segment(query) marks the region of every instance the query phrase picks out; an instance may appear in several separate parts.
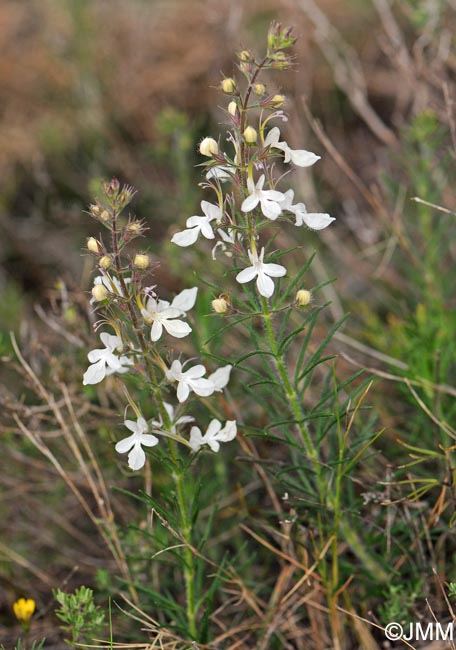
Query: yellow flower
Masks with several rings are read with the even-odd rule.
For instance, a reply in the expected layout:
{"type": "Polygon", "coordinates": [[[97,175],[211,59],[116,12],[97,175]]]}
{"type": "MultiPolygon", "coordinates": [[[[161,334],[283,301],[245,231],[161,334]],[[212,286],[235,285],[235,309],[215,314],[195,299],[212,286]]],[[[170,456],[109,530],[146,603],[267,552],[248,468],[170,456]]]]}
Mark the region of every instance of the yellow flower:
{"type": "Polygon", "coordinates": [[[16,617],[20,622],[24,624],[28,624],[35,610],[36,605],[35,600],[31,599],[19,598],[13,605],[13,610],[16,617]]]}

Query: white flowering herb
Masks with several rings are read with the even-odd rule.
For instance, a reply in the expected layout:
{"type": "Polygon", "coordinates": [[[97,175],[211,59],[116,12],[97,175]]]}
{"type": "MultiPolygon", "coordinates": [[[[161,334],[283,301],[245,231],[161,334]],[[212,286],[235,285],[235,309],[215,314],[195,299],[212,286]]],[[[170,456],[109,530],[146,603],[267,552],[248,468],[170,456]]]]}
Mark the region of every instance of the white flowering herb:
{"type": "Polygon", "coordinates": [[[241,284],[252,281],[256,278],[256,284],[260,295],[268,298],[272,296],[274,292],[274,284],[270,277],[281,277],[286,275],[286,268],[280,265],[273,263],[264,263],[264,249],[262,247],[259,258],[256,251],[252,253],[252,251],[248,249],[248,255],[252,265],[243,270],[237,274],[236,279],[241,284]]]}
{"type": "Polygon", "coordinates": [[[234,439],[237,434],[237,426],[236,421],[227,421],[222,429],[222,424],[218,419],[213,419],[210,423],[204,435],[198,427],[194,426],[191,428],[189,445],[195,453],[197,452],[205,445],[209,446],[212,451],[217,452],[219,451],[221,442],[228,442],[234,439]]]}
{"type": "Polygon", "coordinates": [[[83,385],[96,384],[102,381],[105,377],[115,373],[121,374],[127,372],[134,363],[133,358],[120,354],[123,350],[124,346],[121,337],[104,332],[99,336],[105,348],[94,349],[88,353],[88,359],[91,364],[83,376],[83,385]]]}
{"type": "Polygon", "coordinates": [[[125,420],[124,424],[126,428],[133,432],[131,435],[121,440],[115,445],[115,449],[118,453],[123,454],[129,452],[128,457],[128,464],[131,469],[136,471],[142,468],[146,461],[146,456],[142,447],[153,447],[159,443],[159,439],[154,435],[147,433],[149,429],[146,421],[143,417],[139,417],[136,422],[131,420],[125,420]]]}

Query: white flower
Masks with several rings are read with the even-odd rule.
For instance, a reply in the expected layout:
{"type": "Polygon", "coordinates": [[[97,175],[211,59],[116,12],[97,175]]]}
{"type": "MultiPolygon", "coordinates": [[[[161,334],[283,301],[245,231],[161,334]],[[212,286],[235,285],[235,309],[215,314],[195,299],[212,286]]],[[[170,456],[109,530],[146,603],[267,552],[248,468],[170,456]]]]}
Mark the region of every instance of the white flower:
{"type": "Polygon", "coordinates": [[[208,377],[208,380],[212,382],[214,386],[214,391],[221,392],[227,385],[229,381],[232,368],[232,365],[228,365],[218,369],[208,377]]]}
{"type": "Polygon", "coordinates": [[[90,351],[87,356],[91,364],[84,374],[83,381],[83,385],[96,384],[102,381],[105,377],[114,373],[125,373],[134,363],[132,359],[124,355],[120,356],[114,352],[123,351],[123,343],[120,337],[105,332],[100,335],[100,339],[106,347],[90,351]]]}
{"type": "Polygon", "coordinates": [[[267,298],[271,297],[274,291],[274,284],[270,277],[283,277],[286,273],[286,268],[280,265],[272,263],[264,263],[264,248],[262,248],[259,258],[256,252],[254,254],[248,249],[248,256],[253,265],[239,272],[235,279],[240,283],[245,283],[257,278],[257,287],[260,294],[267,298]]]}
{"type": "Polygon", "coordinates": [[[265,146],[269,146],[273,148],[278,149],[284,152],[284,162],[286,163],[293,162],[296,166],[303,167],[307,167],[316,163],[321,158],[314,153],[304,150],[292,150],[285,141],[280,142],[280,131],[278,127],[274,127],[269,132],[264,142],[265,146]]]}
{"type": "Polygon", "coordinates": [[[214,418],[210,423],[205,434],[203,435],[198,427],[194,426],[191,428],[190,439],[189,443],[193,451],[196,452],[205,444],[209,446],[213,452],[217,452],[220,447],[220,442],[228,442],[234,439],[237,434],[237,430],[236,421],[227,421],[223,429],[221,422],[214,418]]]}
{"type": "Polygon", "coordinates": [[[311,229],[316,230],[322,230],[331,224],[336,219],[325,213],[308,213],[304,204],[300,202],[294,205],[293,204],[294,193],[292,189],[289,189],[284,195],[285,199],[282,203],[282,209],[291,212],[295,215],[296,219],[295,226],[302,226],[304,224],[311,229]]]}
{"type": "Polygon", "coordinates": [[[163,332],[163,328],[171,335],[177,338],[182,338],[188,335],[192,331],[190,326],[186,323],[177,319],[181,316],[185,316],[187,311],[194,306],[198,289],[194,288],[185,290],[176,296],[171,304],[167,301],[159,300],[152,296],[148,298],[146,305],[141,311],[142,315],[147,323],[152,323],[151,334],[151,340],[155,342],[160,339],[163,332]]]}
{"type": "Polygon", "coordinates": [[[186,223],[187,229],[177,233],[172,237],[171,242],[183,247],[190,246],[196,242],[200,233],[207,239],[214,239],[214,233],[211,225],[211,221],[216,220],[220,222],[223,216],[220,206],[212,204],[206,201],[201,201],[201,207],[205,216],[192,216],[187,219],[186,223]]]}
{"type": "Polygon", "coordinates": [[[174,360],[169,370],[166,371],[166,378],[171,382],[178,381],[177,392],[177,398],[182,404],[188,397],[191,390],[201,397],[211,396],[215,389],[214,383],[203,377],[207,370],[201,364],[194,366],[183,372],[182,363],[178,360],[174,360]]]}
{"type": "Polygon", "coordinates": [[[143,417],[139,417],[137,421],[127,420],[123,423],[133,434],[115,444],[115,450],[121,454],[129,452],[128,459],[128,465],[133,470],[140,470],[144,465],[146,460],[146,456],[142,446],[153,447],[159,443],[159,439],[155,436],[151,434],[147,434],[148,428],[147,423],[143,417]]]}
{"type": "Polygon", "coordinates": [[[283,201],[284,195],[280,192],[273,190],[262,190],[265,182],[265,176],[263,173],[255,186],[253,179],[248,178],[247,183],[248,189],[250,193],[248,197],[244,200],[241,206],[241,210],[244,212],[251,212],[260,202],[262,213],[269,219],[274,220],[281,214],[281,207],[280,202],[283,201]]]}

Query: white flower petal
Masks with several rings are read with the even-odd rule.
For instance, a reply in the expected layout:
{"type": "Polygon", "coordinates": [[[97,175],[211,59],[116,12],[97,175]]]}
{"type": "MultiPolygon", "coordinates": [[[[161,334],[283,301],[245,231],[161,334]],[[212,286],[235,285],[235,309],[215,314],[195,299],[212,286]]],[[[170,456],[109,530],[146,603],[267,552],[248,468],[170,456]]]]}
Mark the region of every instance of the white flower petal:
{"type": "Polygon", "coordinates": [[[125,438],[118,442],[115,446],[115,450],[119,453],[125,453],[129,451],[134,445],[137,439],[137,435],[138,434],[134,433],[126,438],[125,438]]]}
{"type": "Polygon", "coordinates": [[[288,149],[289,157],[293,163],[297,166],[302,167],[306,167],[311,166],[317,162],[321,157],[309,151],[303,150],[296,150],[288,149]]]}
{"type": "Polygon", "coordinates": [[[201,397],[205,397],[209,396],[213,393],[215,389],[213,383],[207,379],[203,378],[200,379],[192,380],[191,387],[196,394],[201,397]]]}
{"type": "Polygon", "coordinates": [[[177,393],[177,398],[180,403],[184,402],[188,397],[190,392],[190,389],[189,384],[183,381],[178,382],[177,393]]]}
{"type": "Polygon", "coordinates": [[[96,384],[100,382],[105,378],[106,374],[106,365],[103,359],[100,359],[98,362],[90,366],[89,367],[84,374],[83,379],[83,385],[92,385],[96,384]]]}
{"type": "Polygon", "coordinates": [[[259,201],[259,197],[255,194],[251,194],[244,200],[241,206],[241,210],[244,212],[249,212],[251,211],[258,205],[259,201]]]}
{"type": "Polygon", "coordinates": [[[262,270],[266,275],[274,277],[281,277],[287,274],[286,268],[281,265],[276,264],[272,263],[267,263],[262,265],[262,270]]]}
{"type": "Polygon", "coordinates": [[[196,453],[200,449],[203,444],[205,444],[201,431],[198,427],[194,426],[191,428],[189,444],[192,450],[196,453]]]}
{"type": "Polygon", "coordinates": [[[268,298],[272,296],[274,291],[274,284],[272,280],[264,273],[261,270],[258,274],[257,283],[257,287],[260,294],[265,297],[268,298]]]}
{"type": "Polygon", "coordinates": [[[254,266],[250,266],[252,267],[248,267],[237,274],[236,279],[236,281],[240,283],[244,283],[248,282],[252,280],[256,277],[258,272],[256,267],[254,266]]]}
{"type": "Polygon", "coordinates": [[[171,304],[172,307],[177,309],[185,313],[194,307],[196,300],[198,289],[197,287],[194,287],[190,289],[185,289],[176,295],[171,304]]]}
{"type": "Polygon", "coordinates": [[[310,228],[314,230],[320,230],[325,228],[331,224],[335,219],[328,214],[324,213],[306,213],[302,215],[302,219],[305,224],[310,228]]]}
{"type": "Polygon", "coordinates": [[[261,206],[262,212],[268,219],[275,220],[280,215],[281,211],[281,207],[277,202],[263,198],[261,200],[261,206]]]}
{"type": "Polygon", "coordinates": [[[146,456],[144,451],[139,443],[137,443],[130,452],[128,456],[128,465],[132,470],[136,471],[142,468],[145,464],[146,460],[146,456]]]}
{"type": "Polygon", "coordinates": [[[194,228],[188,229],[177,233],[172,237],[171,242],[181,247],[185,247],[189,246],[193,244],[197,241],[200,230],[199,226],[194,228]]]}
{"type": "Polygon", "coordinates": [[[163,320],[163,326],[169,334],[177,338],[182,338],[188,335],[192,330],[188,324],[180,320],[175,319],[171,320],[163,320]]]}
{"type": "Polygon", "coordinates": [[[163,327],[162,323],[158,320],[154,320],[151,330],[151,339],[154,343],[155,342],[159,340],[161,336],[163,331],[163,327]]]}
{"type": "Polygon", "coordinates": [[[218,369],[208,377],[208,380],[212,382],[215,387],[215,391],[220,391],[224,389],[228,383],[230,378],[230,374],[232,369],[232,365],[228,365],[218,369]]]}
{"type": "Polygon", "coordinates": [[[223,216],[219,205],[216,205],[206,201],[201,201],[201,207],[205,215],[211,220],[215,220],[219,221],[223,216]]]}

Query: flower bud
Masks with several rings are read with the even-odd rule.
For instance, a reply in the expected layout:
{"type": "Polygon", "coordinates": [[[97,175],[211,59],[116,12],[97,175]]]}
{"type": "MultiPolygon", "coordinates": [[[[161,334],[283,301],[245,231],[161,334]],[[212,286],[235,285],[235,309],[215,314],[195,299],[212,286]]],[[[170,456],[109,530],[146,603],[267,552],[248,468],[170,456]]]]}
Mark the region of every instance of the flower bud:
{"type": "Polygon", "coordinates": [[[108,270],[111,265],[111,259],[109,255],[105,255],[101,257],[99,261],[99,267],[104,270],[108,270]]]}
{"type": "Polygon", "coordinates": [[[202,140],[199,146],[199,150],[201,154],[208,157],[212,157],[218,154],[218,150],[219,151],[217,142],[213,138],[207,137],[202,140]]]}
{"type": "Polygon", "coordinates": [[[277,94],[278,95],[274,95],[271,100],[271,104],[276,108],[280,108],[283,104],[285,100],[285,98],[283,95],[277,94]]]}
{"type": "Polygon", "coordinates": [[[99,244],[97,240],[93,237],[91,237],[87,239],[87,247],[90,252],[97,254],[99,253],[99,244]]]}
{"type": "Polygon", "coordinates": [[[249,126],[247,126],[243,133],[243,136],[245,140],[248,144],[252,144],[256,143],[257,139],[257,132],[253,127],[249,126]]]}
{"type": "Polygon", "coordinates": [[[224,78],[221,83],[221,90],[227,94],[231,94],[235,91],[236,87],[235,79],[231,78],[224,78]]]}
{"type": "Polygon", "coordinates": [[[227,109],[229,114],[235,117],[238,109],[237,104],[235,101],[231,101],[228,105],[228,107],[227,109]]]}
{"type": "Polygon", "coordinates": [[[106,222],[110,220],[111,219],[111,215],[109,211],[105,209],[106,210],[101,211],[100,215],[99,216],[100,220],[106,222]]]}
{"type": "Polygon", "coordinates": [[[102,284],[97,284],[92,288],[92,292],[91,292],[94,299],[99,302],[104,300],[107,299],[108,295],[108,291],[106,287],[102,284]]]}
{"type": "Polygon", "coordinates": [[[148,268],[150,264],[150,261],[148,256],[144,254],[136,254],[136,255],[133,262],[134,266],[139,269],[144,270],[148,268]]]}
{"type": "Polygon", "coordinates": [[[312,298],[312,295],[310,291],[304,289],[300,289],[296,294],[295,298],[296,302],[299,307],[304,307],[308,306],[312,298]]]}
{"type": "Polygon", "coordinates": [[[214,311],[219,314],[226,314],[230,305],[230,297],[226,294],[221,294],[218,298],[214,299],[211,304],[214,311]]]}
{"type": "Polygon", "coordinates": [[[254,93],[260,96],[264,95],[266,91],[266,88],[264,84],[260,83],[256,83],[255,85],[254,83],[253,89],[254,93]]]}

